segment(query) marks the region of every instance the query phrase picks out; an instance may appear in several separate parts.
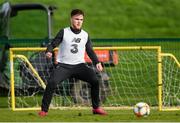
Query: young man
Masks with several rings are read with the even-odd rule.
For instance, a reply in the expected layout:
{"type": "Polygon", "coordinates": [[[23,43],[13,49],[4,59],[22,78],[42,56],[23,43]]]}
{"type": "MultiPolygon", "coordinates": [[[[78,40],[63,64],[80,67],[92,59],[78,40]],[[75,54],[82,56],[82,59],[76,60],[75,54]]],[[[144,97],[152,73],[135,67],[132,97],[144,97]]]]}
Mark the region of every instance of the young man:
{"type": "Polygon", "coordinates": [[[39,113],[40,116],[46,116],[48,113],[49,106],[51,102],[53,94],[58,82],[61,82],[66,79],[72,77],[88,82],[91,86],[91,90],[92,104],[93,109],[92,110],[93,114],[106,115],[107,115],[107,111],[106,113],[101,107],[100,109],[99,103],[100,99],[99,98],[99,84],[98,79],[94,70],[89,67],[85,64],[84,56],[86,51],[88,55],[96,66],[96,67],[98,71],[102,71],[104,69],[103,68],[92,48],[91,40],[90,39],[87,32],[86,32],[82,29],[81,29],[83,22],[84,17],[84,13],[83,11],[78,9],[75,9],[71,11],[71,26],[63,29],[59,31],[57,35],[47,47],[46,55],[48,59],[52,57],[52,53],[54,48],[59,45],[59,48],[57,58],[58,65],[56,67],[53,71],[46,87],[43,97],[42,101],[41,110],[39,113]]]}

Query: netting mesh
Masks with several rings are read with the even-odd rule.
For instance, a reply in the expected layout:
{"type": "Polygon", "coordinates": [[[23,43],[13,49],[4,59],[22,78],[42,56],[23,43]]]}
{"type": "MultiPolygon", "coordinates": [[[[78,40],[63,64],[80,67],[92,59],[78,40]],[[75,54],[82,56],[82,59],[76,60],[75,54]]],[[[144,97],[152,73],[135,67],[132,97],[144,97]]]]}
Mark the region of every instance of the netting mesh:
{"type": "Polygon", "coordinates": [[[140,101],[143,101],[148,103],[152,105],[157,105],[157,96],[156,98],[157,92],[157,85],[156,87],[157,81],[157,56],[156,52],[152,51],[145,51],[139,50],[135,51],[129,50],[131,51],[120,51],[118,52],[119,60],[118,64],[116,67],[112,68],[106,68],[106,69],[111,76],[110,75],[111,78],[109,82],[110,83],[111,93],[108,97],[107,100],[108,105],[117,106],[132,106],[136,103],[140,101]]]}
{"type": "MultiPolygon", "coordinates": [[[[157,106],[158,104],[157,95],[158,91],[157,86],[158,79],[157,68],[157,50],[116,50],[116,59],[114,56],[115,54],[112,52],[108,54],[109,61],[104,62],[104,72],[99,73],[92,64],[87,64],[94,69],[99,79],[100,83],[100,97],[102,105],[107,107],[116,106],[132,106],[138,102],[142,101],[147,103],[152,106],[157,106]]],[[[39,81],[34,73],[27,63],[22,58],[16,57],[14,59],[15,99],[15,105],[17,108],[36,107],[40,107],[42,96],[44,89],[40,86],[39,81]]],[[[87,83],[73,78],[70,78],[62,82],[57,85],[51,105],[51,107],[72,106],[90,106],[91,104],[90,87],[87,83]]],[[[43,81],[46,84],[50,76],[51,71],[54,69],[54,59],[46,59],[44,51],[17,51],[13,54],[19,54],[24,55],[28,59],[43,81]]]]}
{"type": "Polygon", "coordinates": [[[178,65],[172,57],[165,56],[167,57],[163,57],[163,106],[167,108],[168,107],[180,107],[180,66],[178,66],[178,65]]]}

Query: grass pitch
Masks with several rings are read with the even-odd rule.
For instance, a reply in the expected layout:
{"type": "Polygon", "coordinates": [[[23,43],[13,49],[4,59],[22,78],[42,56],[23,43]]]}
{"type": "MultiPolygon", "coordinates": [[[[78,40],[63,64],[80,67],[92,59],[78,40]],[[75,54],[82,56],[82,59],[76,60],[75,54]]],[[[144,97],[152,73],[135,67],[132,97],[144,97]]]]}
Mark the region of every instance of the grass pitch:
{"type": "Polygon", "coordinates": [[[107,116],[103,116],[95,115],[92,114],[91,109],[87,110],[50,110],[48,116],[44,117],[39,117],[38,115],[38,111],[12,111],[9,109],[5,108],[1,108],[0,111],[0,122],[45,122],[180,122],[180,111],[162,112],[160,112],[156,110],[155,109],[151,110],[151,114],[147,117],[137,117],[134,115],[132,110],[107,110],[108,114],[107,116]]]}

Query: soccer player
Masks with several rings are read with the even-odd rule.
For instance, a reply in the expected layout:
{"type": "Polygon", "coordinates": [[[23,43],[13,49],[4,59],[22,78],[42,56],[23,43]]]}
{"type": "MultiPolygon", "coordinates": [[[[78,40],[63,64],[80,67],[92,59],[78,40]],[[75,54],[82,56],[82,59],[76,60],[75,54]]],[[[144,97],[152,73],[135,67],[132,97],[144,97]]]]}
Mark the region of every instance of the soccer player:
{"type": "Polygon", "coordinates": [[[86,51],[88,55],[96,66],[96,67],[98,71],[102,71],[104,69],[103,68],[96,55],[92,48],[91,40],[90,39],[88,33],[81,28],[83,23],[84,17],[84,12],[79,9],[75,9],[71,11],[71,19],[70,17],[71,26],[60,30],[56,36],[47,47],[46,54],[47,58],[51,58],[52,57],[52,53],[54,48],[59,45],[59,48],[57,56],[57,60],[58,64],[52,73],[45,90],[42,101],[41,110],[38,114],[40,115],[38,116],[45,116],[48,114],[49,106],[51,102],[53,95],[53,93],[56,87],[58,82],[61,82],[71,77],[82,80],[88,82],[91,86],[92,109],[93,114],[106,115],[107,115],[107,112],[102,109],[99,104],[100,99],[99,98],[99,83],[98,79],[94,70],[89,67],[85,64],[84,56],[86,51]]]}

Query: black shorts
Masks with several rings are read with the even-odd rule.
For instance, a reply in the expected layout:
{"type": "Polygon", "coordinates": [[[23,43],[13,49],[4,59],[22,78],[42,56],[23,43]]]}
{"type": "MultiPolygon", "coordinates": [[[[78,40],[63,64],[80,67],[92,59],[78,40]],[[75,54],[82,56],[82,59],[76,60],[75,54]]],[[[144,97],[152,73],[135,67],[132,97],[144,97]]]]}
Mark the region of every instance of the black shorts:
{"type": "Polygon", "coordinates": [[[87,82],[91,84],[95,84],[98,81],[95,70],[91,67],[90,68],[87,64],[83,63],[75,65],[71,65],[67,64],[59,63],[53,71],[50,78],[50,81],[52,81],[56,83],[59,82],[61,82],[69,78],[74,78],[82,80],[87,82]]]}

